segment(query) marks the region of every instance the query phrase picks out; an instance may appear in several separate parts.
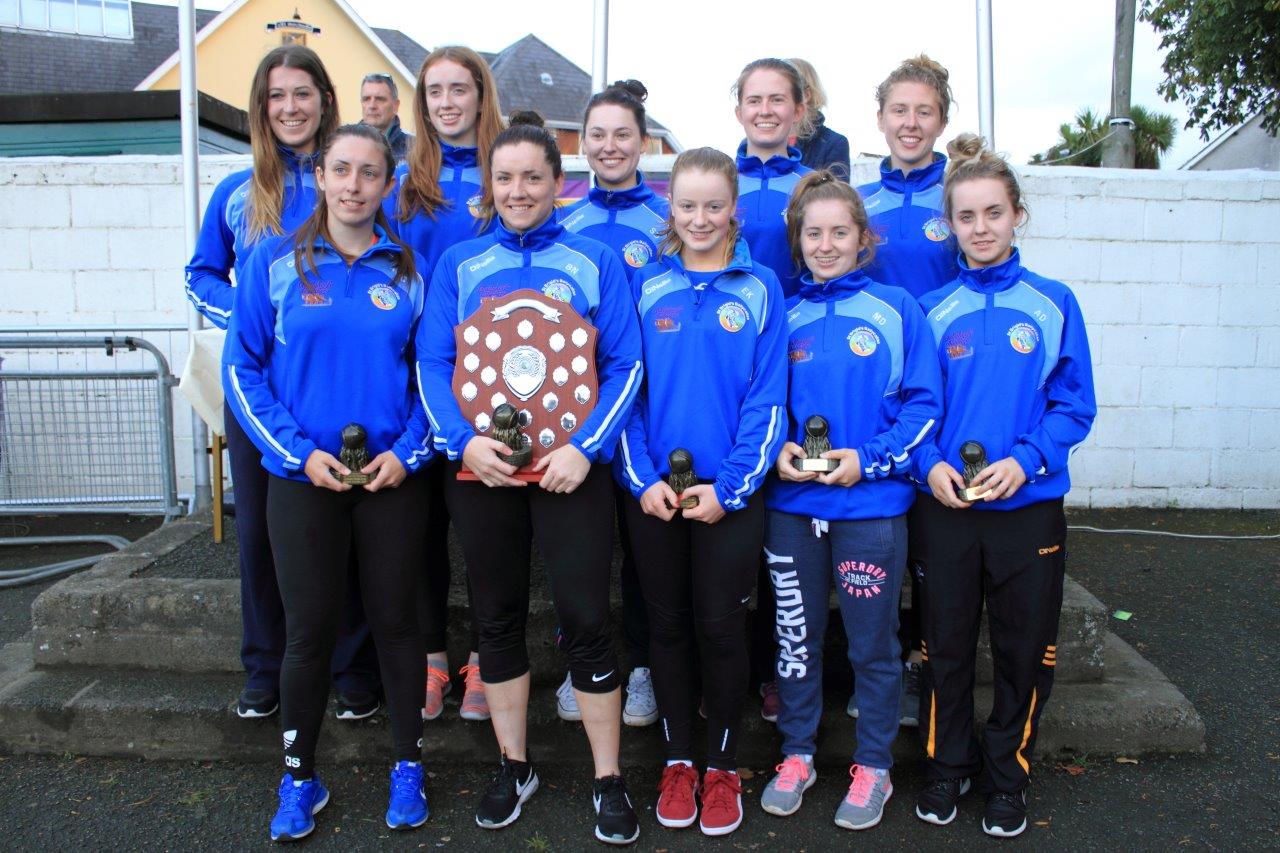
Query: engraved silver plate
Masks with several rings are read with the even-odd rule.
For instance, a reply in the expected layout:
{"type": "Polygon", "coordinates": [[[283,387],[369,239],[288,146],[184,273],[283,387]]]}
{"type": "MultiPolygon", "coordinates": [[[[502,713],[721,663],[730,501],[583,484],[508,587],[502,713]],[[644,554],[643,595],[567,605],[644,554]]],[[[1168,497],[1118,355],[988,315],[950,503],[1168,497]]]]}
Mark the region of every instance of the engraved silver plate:
{"type": "Polygon", "coordinates": [[[562,365],[553,371],[552,377],[556,385],[561,386],[565,385],[569,378],[568,372],[562,365]]]}
{"type": "Polygon", "coordinates": [[[575,356],[571,363],[571,367],[575,374],[579,375],[583,375],[586,371],[588,367],[588,362],[583,356],[575,356]]]}
{"type": "Polygon", "coordinates": [[[533,346],[521,345],[509,350],[504,356],[502,362],[502,376],[508,388],[521,400],[527,400],[535,394],[545,380],[547,368],[546,356],[533,346]]]}
{"type": "Polygon", "coordinates": [[[549,339],[549,347],[555,352],[559,352],[564,348],[565,342],[564,336],[561,333],[557,332],[551,335],[549,339]]]}
{"type": "Polygon", "coordinates": [[[571,335],[571,340],[575,346],[580,348],[584,346],[588,339],[588,334],[586,330],[578,326],[571,335]]]}
{"type": "Polygon", "coordinates": [[[549,428],[544,428],[539,434],[539,441],[543,447],[549,447],[554,443],[555,435],[553,431],[549,428]]]}
{"type": "Polygon", "coordinates": [[[464,358],[463,365],[466,370],[473,373],[479,366],[480,360],[477,354],[473,352],[469,352],[464,358]]]}
{"type": "Polygon", "coordinates": [[[521,409],[518,414],[518,421],[521,428],[528,428],[532,421],[532,413],[527,409],[521,409]]]}
{"type": "Polygon", "coordinates": [[[517,332],[520,337],[526,340],[532,336],[533,332],[533,324],[527,320],[522,320],[517,327],[517,332]]]}
{"type": "Polygon", "coordinates": [[[469,345],[475,345],[479,339],[479,330],[473,325],[466,328],[463,333],[463,340],[469,345]]]}
{"type": "Polygon", "coordinates": [[[469,402],[476,398],[478,391],[477,386],[471,382],[466,382],[461,388],[461,393],[464,399],[469,402]]]}
{"type": "Polygon", "coordinates": [[[558,404],[558,396],[553,392],[549,392],[543,396],[542,401],[543,406],[546,411],[551,412],[557,408],[558,404]]]}
{"type": "Polygon", "coordinates": [[[482,382],[487,386],[493,385],[497,377],[497,371],[491,366],[486,366],[481,372],[480,377],[482,382]]]}
{"type": "Polygon", "coordinates": [[[561,427],[567,432],[571,432],[577,427],[578,421],[576,415],[570,412],[563,415],[560,420],[561,427]]]}
{"type": "Polygon", "coordinates": [[[501,336],[496,332],[489,332],[485,339],[485,346],[491,351],[496,351],[501,346],[502,342],[501,336]]]}
{"type": "Polygon", "coordinates": [[[500,392],[493,394],[490,400],[491,408],[495,409],[502,404],[507,402],[506,396],[500,392]]]}
{"type": "Polygon", "coordinates": [[[574,391],[574,397],[577,402],[583,404],[587,403],[591,397],[591,390],[584,384],[576,387],[574,391]]]}
{"type": "Polygon", "coordinates": [[[491,425],[491,418],[489,414],[485,412],[479,412],[475,418],[475,427],[482,433],[487,432],[491,425]]]}

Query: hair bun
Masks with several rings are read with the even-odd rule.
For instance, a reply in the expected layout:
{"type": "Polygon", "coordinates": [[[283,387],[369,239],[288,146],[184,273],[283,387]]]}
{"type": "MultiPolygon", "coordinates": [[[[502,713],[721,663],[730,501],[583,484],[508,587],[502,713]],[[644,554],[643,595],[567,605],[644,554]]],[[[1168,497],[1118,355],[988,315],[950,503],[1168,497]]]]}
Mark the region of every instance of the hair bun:
{"type": "Polygon", "coordinates": [[[967,132],[959,135],[949,142],[947,146],[948,157],[954,164],[977,158],[987,149],[985,139],[979,135],[967,132]]]}
{"type": "Polygon", "coordinates": [[[905,66],[909,66],[925,70],[935,75],[944,86],[949,81],[949,73],[947,69],[939,63],[923,53],[910,58],[901,63],[905,66]]]}
{"type": "Polygon", "coordinates": [[[543,118],[537,111],[531,110],[517,110],[510,115],[508,124],[512,127],[520,125],[527,125],[541,128],[545,128],[545,122],[543,118]]]}
{"type": "Polygon", "coordinates": [[[622,90],[642,103],[647,99],[648,91],[644,84],[637,80],[633,79],[614,81],[608,88],[622,90]]]}

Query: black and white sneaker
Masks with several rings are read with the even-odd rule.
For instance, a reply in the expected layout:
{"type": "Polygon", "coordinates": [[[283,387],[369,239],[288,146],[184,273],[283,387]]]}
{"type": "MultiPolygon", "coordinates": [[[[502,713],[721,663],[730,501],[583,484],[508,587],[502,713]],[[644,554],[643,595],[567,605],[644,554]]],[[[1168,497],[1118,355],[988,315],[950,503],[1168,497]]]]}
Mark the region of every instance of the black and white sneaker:
{"type": "Polygon", "coordinates": [[[638,837],[640,831],[637,818],[623,779],[618,775],[613,775],[594,780],[593,787],[593,802],[597,815],[595,834],[597,839],[607,844],[624,845],[633,843],[638,837]]]}
{"type": "Polygon", "coordinates": [[[514,822],[520,816],[522,804],[528,800],[539,787],[539,778],[529,762],[514,761],[503,756],[498,772],[482,797],[475,817],[477,825],[486,829],[500,829],[514,822]]]}
{"type": "Polygon", "coordinates": [[[1016,793],[996,792],[987,796],[982,823],[982,829],[988,835],[998,837],[1015,837],[1023,832],[1027,825],[1026,814],[1027,810],[1025,789],[1016,793]]]}
{"type": "Polygon", "coordinates": [[[277,691],[264,688],[246,687],[241,692],[237,701],[236,712],[238,717],[246,719],[269,717],[279,709],[279,696],[277,691]]]}
{"type": "Polygon", "coordinates": [[[378,712],[380,705],[379,697],[371,691],[359,690],[352,690],[338,693],[336,719],[344,721],[354,721],[367,718],[378,712]]]}
{"type": "Polygon", "coordinates": [[[959,798],[969,791],[971,783],[969,778],[960,779],[942,779],[930,781],[917,797],[916,816],[921,820],[938,825],[946,825],[956,818],[958,810],[957,805],[959,798]]]}

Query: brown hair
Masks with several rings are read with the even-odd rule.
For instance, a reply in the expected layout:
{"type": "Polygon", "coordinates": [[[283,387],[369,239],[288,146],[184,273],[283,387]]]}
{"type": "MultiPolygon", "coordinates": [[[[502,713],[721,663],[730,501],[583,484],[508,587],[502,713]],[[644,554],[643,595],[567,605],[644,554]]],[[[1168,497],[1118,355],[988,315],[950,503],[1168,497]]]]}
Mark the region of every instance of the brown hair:
{"type": "Polygon", "coordinates": [[[431,66],[441,61],[452,61],[468,70],[477,89],[479,98],[476,127],[479,171],[486,175],[490,147],[503,128],[496,84],[488,64],[471,48],[460,46],[446,46],[435,49],[426,56],[418,72],[413,101],[414,106],[416,139],[407,158],[408,171],[402,183],[396,214],[401,221],[408,221],[420,210],[434,219],[437,210],[445,201],[439,182],[442,158],[439,135],[430,120],[427,98],[426,74],[431,66]]]}
{"type": "Polygon", "coordinates": [[[786,60],[775,58],[760,58],[749,63],[743,68],[732,89],[732,93],[736,101],[740,104],[742,100],[742,91],[749,77],[757,71],[766,70],[774,71],[784,76],[789,82],[793,99],[797,105],[803,105],[805,101],[805,82],[796,66],[786,60]]]}
{"type": "Polygon", "coordinates": [[[324,65],[316,53],[305,46],[290,45],[276,48],[265,55],[256,69],[251,85],[248,110],[253,166],[247,204],[249,215],[248,239],[252,242],[269,234],[280,234],[284,184],[284,168],[267,115],[269,89],[268,80],[271,70],[278,67],[296,68],[306,72],[311,78],[321,100],[320,122],[315,138],[317,144],[331,134],[338,125],[338,108],[336,92],[324,65]]]}
{"type": "MultiPolygon", "coordinates": [[[[332,242],[328,229],[328,209],[324,192],[317,192],[316,207],[312,214],[294,233],[293,250],[295,269],[305,292],[313,293],[314,289],[305,270],[318,277],[318,269],[314,259],[314,244],[319,235],[332,242]]],[[[344,137],[357,137],[371,141],[378,147],[383,156],[386,168],[385,179],[388,185],[394,180],[395,159],[385,135],[375,127],[363,124],[347,124],[339,127],[324,140],[320,153],[318,170],[326,170],[328,154],[336,141],[344,137]]],[[[401,250],[396,261],[395,280],[410,281],[415,275],[416,267],[413,251],[390,228],[380,200],[378,200],[374,221],[401,250]]]]}
{"type": "Polygon", "coordinates": [[[949,73],[945,67],[923,54],[905,60],[877,86],[875,95],[879,110],[883,111],[893,85],[904,82],[917,82],[931,87],[937,94],[944,123],[948,121],[953,95],[949,82],[949,73]]]}
{"type": "Polygon", "coordinates": [[[830,199],[848,204],[853,224],[859,229],[861,246],[855,268],[862,268],[870,264],[874,258],[876,242],[860,194],[831,171],[824,169],[808,173],[794,186],[785,215],[788,238],[792,259],[798,270],[804,270],[804,264],[801,238],[804,214],[809,203],[830,199]]]}
{"type": "Polygon", "coordinates": [[[1016,173],[1005,159],[987,148],[985,139],[972,133],[962,133],[947,145],[949,161],[943,183],[943,215],[950,221],[952,191],[957,184],[967,181],[985,178],[994,178],[1003,182],[1015,212],[1020,213],[1025,217],[1027,213],[1016,173]]]}
{"type": "Polygon", "coordinates": [[[786,60],[799,71],[804,82],[804,97],[806,109],[797,129],[799,137],[804,138],[812,136],[817,128],[816,117],[827,104],[827,97],[814,66],[803,58],[790,58],[786,60]]]}
{"type": "MultiPolygon", "coordinates": [[[[669,176],[668,185],[672,194],[672,202],[665,225],[659,233],[660,240],[658,248],[659,254],[679,254],[685,247],[675,228],[674,215],[674,190],[679,176],[685,171],[701,171],[719,175],[725,180],[730,188],[730,204],[736,208],[738,197],[738,175],[735,161],[719,150],[709,147],[685,150],[676,159],[669,176]]],[[[740,224],[736,215],[731,218],[729,230],[726,240],[725,260],[731,259],[740,231],[740,224]]]]}
{"type": "Polygon", "coordinates": [[[587,122],[593,109],[602,105],[614,105],[622,107],[630,111],[634,118],[641,138],[648,138],[646,115],[644,103],[648,95],[647,89],[639,80],[629,79],[615,82],[589,99],[583,118],[583,134],[585,138],[587,122]]]}
{"type": "MultiPolygon", "coordinates": [[[[544,120],[538,112],[530,110],[517,110],[510,115],[509,126],[496,137],[488,151],[487,163],[491,163],[494,154],[499,148],[526,143],[530,143],[542,149],[546,161],[552,169],[552,178],[560,178],[563,174],[562,156],[555,138],[545,128],[544,120]]],[[[487,167],[482,176],[483,187],[480,208],[484,222],[490,222],[495,214],[492,172],[487,167]]]]}

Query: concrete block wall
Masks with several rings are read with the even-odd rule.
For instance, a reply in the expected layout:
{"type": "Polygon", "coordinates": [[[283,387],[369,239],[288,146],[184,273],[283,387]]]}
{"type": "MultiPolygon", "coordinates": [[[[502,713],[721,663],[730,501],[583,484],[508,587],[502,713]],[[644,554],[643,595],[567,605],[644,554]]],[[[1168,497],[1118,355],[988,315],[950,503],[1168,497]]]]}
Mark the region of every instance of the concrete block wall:
{"type": "MultiPolygon", "coordinates": [[[[1072,461],[1074,506],[1280,507],[1280,174],[1259,172],[1146,172],[1024,166],[1019,168],[1031,217],[1019,241],[1028,267],[1072,286],[1086,315],[1101,409],[1093,434],[1072,461]]],[[[67,159],[0,159],[0,325],[185,323],[181,174],[177,157],[132,157],[67,159]]],[[[201,158],[201,195],[205,200],[219,179],[247,163],[242,156],[201,158]]],[[[175,405],[181,471],[190,476],[186,406],[175,405]]],[[[876,163],[862,160],[852,168],[855,183],[874,179],[876,163]]],[[[176,372],[185,358],[185,340],[175,334],[170,355],[176,372]]]]}

